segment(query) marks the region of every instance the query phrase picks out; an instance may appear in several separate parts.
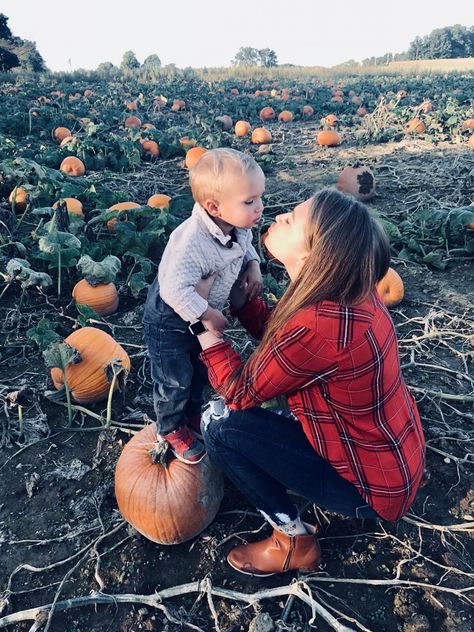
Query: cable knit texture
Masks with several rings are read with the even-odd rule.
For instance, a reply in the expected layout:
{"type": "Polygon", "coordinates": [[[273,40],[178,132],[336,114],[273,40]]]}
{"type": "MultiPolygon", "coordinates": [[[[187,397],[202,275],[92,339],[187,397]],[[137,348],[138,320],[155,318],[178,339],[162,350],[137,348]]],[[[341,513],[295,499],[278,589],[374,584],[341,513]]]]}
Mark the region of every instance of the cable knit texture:
{"type": "Polygon", "coordinates": [[[163,254],[158,271],[158,278],[161,298],[182,318],[187,321],[194,321],[202,315],[209,305],[216,309],[222,310],[227,302],[231,289],[242,269],[251,260],[261,261],[252,243],[252,233],[250,229],[234,228],[236,241],[232,242],[231,235],[225,235],[204,209],[196,202],[190,217],[177,227],[171,234],[163,254]],[[219,273],[212,287],[207,301],[197,294],[194,288],[200,279],[209,276],[215,272],[219,273]]]}

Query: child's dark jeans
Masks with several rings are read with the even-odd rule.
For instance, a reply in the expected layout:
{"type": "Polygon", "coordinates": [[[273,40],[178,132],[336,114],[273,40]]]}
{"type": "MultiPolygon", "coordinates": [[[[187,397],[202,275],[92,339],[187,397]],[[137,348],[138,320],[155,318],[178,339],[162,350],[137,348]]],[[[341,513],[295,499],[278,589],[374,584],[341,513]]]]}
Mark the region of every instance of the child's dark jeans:
{"type": "Polygon", "coordinates": [[[186,423],[189,419],[200,415],[203,402],[203,390],[208,382],[207,369],[198,356],[201,351],[199,341],[188,329],[188,324],[170,307],[160,298],[157,277],[148,290],[143,320],[145,341],[148,347],[153,385],[153,397],[158,433],[165,434],[186,423]]]}

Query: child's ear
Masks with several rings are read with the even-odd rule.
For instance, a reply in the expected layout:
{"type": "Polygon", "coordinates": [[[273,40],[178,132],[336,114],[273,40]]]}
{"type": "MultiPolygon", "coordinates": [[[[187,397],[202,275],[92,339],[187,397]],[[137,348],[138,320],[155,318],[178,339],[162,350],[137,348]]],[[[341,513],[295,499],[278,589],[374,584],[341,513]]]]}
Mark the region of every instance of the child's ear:
{"type": "Polygon", "coordinates": [[[213,199],[209,199],[204,202],[202,206],[210,215],[214,217],[218,215],[219,211],[219,205],[218,201],[213,199]]]}

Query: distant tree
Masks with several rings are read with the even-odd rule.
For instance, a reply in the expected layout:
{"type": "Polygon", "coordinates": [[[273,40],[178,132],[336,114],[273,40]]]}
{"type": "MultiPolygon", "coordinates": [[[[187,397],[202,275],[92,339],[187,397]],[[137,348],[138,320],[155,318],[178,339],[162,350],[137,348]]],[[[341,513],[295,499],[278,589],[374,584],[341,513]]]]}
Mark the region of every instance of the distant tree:
{"type": "Polygon", "coordinates": [[[132,70],[140,68],[140,64],[137,59],[133,51],[129,50],[124,53],[121,63],[120,68],[123,70],[132,70]]]}
{"type": "Polygon", "coordinates": [[[234,58],[231,62],[233,66],[256,66],[259,64],[260,58],[258,49],[250,47],[240,47],[234,58]]]}
{"type": "Polygon", "coordinates": [[[154,54],[150,54],[152,55],[147,56],[143,63],[143,67],[148,68],[154,68],[161,67],[161,61],[158,55],[154,54]]]}
{"type": "Polygon", "coordinates": [[[273,67],[278,65],[278,62],[276,52],[270,48],[258,49],[259,60],[259,64],[264,67],[273,67]]]}
{"type": "Polygon", "coordinates": [[[106,61],[99,64],[96,70],[98,74],[105,78],[109,78],[120,73],[119,68],[110,62],[106,61]]]}
{"type": "Polygon", "coordinates": [[[41,72],[47,69],[46,68],[44,60],[37,49],[34,42],[27,40],[21,40],[19,37],[14,40],[19,42],[15,48],[15,52],[20,62],[21,67],[26,70],[36,72],[41,72]]]}
{"type": "Polygon", "coordinates": [[[17,55],[9,50],[0,46],[0,71],[8,71],[15,67],[18,67],[20,64],[20,62],[17,55]]]}
{"type": "Polygon", "coordinates": [[[8,40],[12,38],[12,34],[10,28],[9,28],[7,23],[8,21],[8,17],[0,12],[0,39],[4,39],[8,40]]]}
{"type": "Polygon", "coordinates": [[[467,27],[457,24],[457,25],[445,27],[433,30],[431,33],[423,37],[416,37],[410,45],[407,55],[409,59],[432,59],[449,58],[474,57],[474,27],[467,27]]]}

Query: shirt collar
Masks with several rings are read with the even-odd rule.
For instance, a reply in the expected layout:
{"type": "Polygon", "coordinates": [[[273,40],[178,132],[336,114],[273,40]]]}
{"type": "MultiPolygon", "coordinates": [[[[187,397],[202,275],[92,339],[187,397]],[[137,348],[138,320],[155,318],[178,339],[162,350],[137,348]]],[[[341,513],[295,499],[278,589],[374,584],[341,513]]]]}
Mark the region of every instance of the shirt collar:
{"type": "MultiPolygon", "coordinates": [[[[223,245],[229,247],[228,243],[232,241],[231,235],[225,235],[221,229],[211,218],[206,211],[197,201],[194,205],[192,212],[192,216],[196,217],[200,221],[204,224],[206,228],[213,238],[223,245]]],[[[238,229],[234,229],[236,234],[238,229]]]]}

